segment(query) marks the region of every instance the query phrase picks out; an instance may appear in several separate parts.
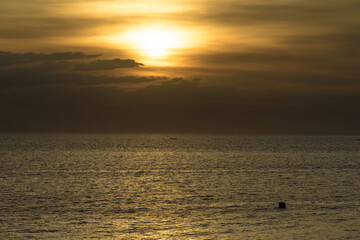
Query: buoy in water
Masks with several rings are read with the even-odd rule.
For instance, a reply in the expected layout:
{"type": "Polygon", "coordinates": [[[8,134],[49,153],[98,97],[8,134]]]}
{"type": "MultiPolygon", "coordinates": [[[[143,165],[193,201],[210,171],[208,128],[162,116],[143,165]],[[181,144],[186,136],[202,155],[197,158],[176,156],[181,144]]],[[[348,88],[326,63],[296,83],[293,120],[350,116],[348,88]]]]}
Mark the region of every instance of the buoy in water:
{"type": "Polygon", "coordinates": [[[282,209],[286,208],[286,203],[284,202],[279,202],[279,208],[282,209]]]}

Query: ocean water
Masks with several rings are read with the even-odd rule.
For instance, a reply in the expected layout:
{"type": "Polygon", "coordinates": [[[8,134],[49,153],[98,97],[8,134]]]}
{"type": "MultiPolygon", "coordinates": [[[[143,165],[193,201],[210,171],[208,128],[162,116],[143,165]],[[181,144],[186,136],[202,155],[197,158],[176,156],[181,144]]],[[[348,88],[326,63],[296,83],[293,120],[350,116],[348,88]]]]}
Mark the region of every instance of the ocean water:
{"type": "Polygon", "coordinates": [[[112,135],[39,135],[1,134],[0,142],[0,239],[360,239],[360,136],[257,136],[134,134],[112,135]],[[287,202],[287,209],[277,209],[279,201],[287,202]]]}

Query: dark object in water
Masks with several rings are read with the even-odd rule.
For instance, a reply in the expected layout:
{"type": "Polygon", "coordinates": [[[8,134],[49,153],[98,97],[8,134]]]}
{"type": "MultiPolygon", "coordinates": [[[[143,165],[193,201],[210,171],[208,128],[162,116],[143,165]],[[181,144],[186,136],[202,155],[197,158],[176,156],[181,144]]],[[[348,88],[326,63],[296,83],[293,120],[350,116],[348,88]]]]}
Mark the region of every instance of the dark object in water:
{"type": "Polygon", "coordinates": [[[286,203],[284,202],[279,202],[279,208],[281,209],[286,208],[286,203]]]}

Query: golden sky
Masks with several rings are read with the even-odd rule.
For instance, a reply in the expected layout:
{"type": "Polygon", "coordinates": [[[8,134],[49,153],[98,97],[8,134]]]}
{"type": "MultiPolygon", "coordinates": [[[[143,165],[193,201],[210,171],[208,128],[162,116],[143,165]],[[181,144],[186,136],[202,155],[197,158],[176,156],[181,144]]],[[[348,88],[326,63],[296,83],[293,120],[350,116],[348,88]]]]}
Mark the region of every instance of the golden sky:
{"type": "MultiPolygon", "coordinates": [[[[88,100],[93,93],[113,102],[99,101],[111,109],[112,103],[121,101],[125,90],[130,105],[138,111],[133,117],[125,105],[123,110],[130,120],[141,115],[153,117],[155,126],[161,115],[167,117],[169,127],[158,131],[169,131],[177,126],[188,131],[193,131],[207,119],[221,115],[221,119],[209,123],[202,131],[241,132],[248,128],[254,130],[249,132],[283,132],[311,132],[322,127],[325,120],[331,118],[331,123],[319,132],[327,132],[339,128],[336,132],[352,133],[359,131],[359,127],[339,127],[359,120],[359,114],[353,113],[358,107],[360,88],[359,78],[360,48],[360,2],[356,0],[330,0],[326,1],[294,0],[174,0],[170,1],[156,0],[119,1],[111,0],[0,0],[1,15],[0,20],[0,74],[2,78],[3,94],[6,101],[14,100],[15,89],[53,87],[58,89],[59,99],[53,99],[55,105],[70,91],[82,91],[83,97],[79,106],[95,104],[96,100],[88,100]],[[172,105],[160,107],[159,102],[175,97],[164,94],[173,91],[178,92],[178,99],[171,99],[172,105]],[[189,99],[199,106],[188,109],[189,99]],[[263,124],[260,118],[269,125],[263,130],[257,126],[263,124]],[[235,125],[240,119],[245,119],[242,127],[235,125]],[[292,122],[285,128],[282,122],[292,122]],[[158,113],[144,113],[150,109],[158,113]],[[114,100],[115,91],[121,91],[114,100]],[[227,123],[231,127],[221,128],[227,123]],[[90,87],[90,93],[83,90],[90,87]],[[313,127],[311,119],[316,120],[313,127]],[[339,114],[345,117],[339,120],[339,114]],[[175,109],[169,112],[166,108],[175,109]]],[[[125,124],[113,131],[130,131],[138,126],[140,130],[153,131],[145,122],[125,124]]],[[[20,107],[25,98],[4,107],[7,111],[20,107]]],[[[32,125],[53,121],[50,115],[49,120],[29,119],[32,125]]],[[[36,107],[48,98],[44,96],[42,100],[36,100],[36,107]]],[[[51,113],[37,109],[42,114],[49,115],[51,113]]],[[[17,129],[15,125],[3,129],[17,129]]],[[[98,120],[102,125],[107,121],[98,120]]],[[[35,101],[31,96],[30,102],[35,101]]]]}

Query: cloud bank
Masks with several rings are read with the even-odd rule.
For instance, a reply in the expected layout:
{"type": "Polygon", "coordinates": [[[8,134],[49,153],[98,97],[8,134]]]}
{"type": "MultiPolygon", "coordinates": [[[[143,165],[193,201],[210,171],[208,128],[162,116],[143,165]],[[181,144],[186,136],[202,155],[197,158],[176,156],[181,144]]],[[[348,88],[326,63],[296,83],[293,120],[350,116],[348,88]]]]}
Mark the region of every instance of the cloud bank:
{"type": "Polygon", "coordinates": [[[18,64],[29,63],[48,61],[65,60],[81,59],[98,57],[102,55],[87,55],[81,52],[57,52],[48,54],[40,53],[35,53],[31,52],[25,53],[14,53],[6,51],[0,51],[0,67],[5,66],[9,66],[18,64]]]}
{"type": "Polygon", "coordinates": [[[261,81],[245,89],[215,85],[206,85],[206,81],[177,78],[143,77],[131,76],[117,77],[89,74],[89,71],[44,71],[38,66],[0,69],[0,132],[182,132],[248,134],[351,134],[360,133],[360,115],[359,111],[360,95],[357,91],[338,92],[323,90],[312,92],[280,91],[273,85],[280,84],[280,80],[273,79],[269,86],[263,88],[258,84],[266,84],[261,81]]]}
{"type": "Polygon", "coordinates": [[[111,70],[119,68],[130,68],[139,66],[143,66],[145,64],[135,62],[134,60],[128,59],[124,60],[117,58],[110,60],[99,60],[93,61],[87,64],[80,64],[75,67],[76,70],[84,70],[88,71],[101,70],[111,70]]]}
{"type": "Polygon", "coordinates": [[[34,53],[30,52],[21,54],[17,53],[8,52],[0,51],[0,67],[4,67],[21,64],[26,64],[41,63],[38,67],[39,71],[51,71],[70,70],[87,71],[108,70],[112,70],[120,68],[131,68],[145,65],[135,61],[131,59],[121,59],[117,58],[110,60],[97,60],[85,63],[84,62],[64,61],[58,61],[61,60],[73,60],[93,58],[102,56],[101,54],[95,55],[87,55],[81,52],[59,52],[47,54],[39,53],[34,53]]]}

